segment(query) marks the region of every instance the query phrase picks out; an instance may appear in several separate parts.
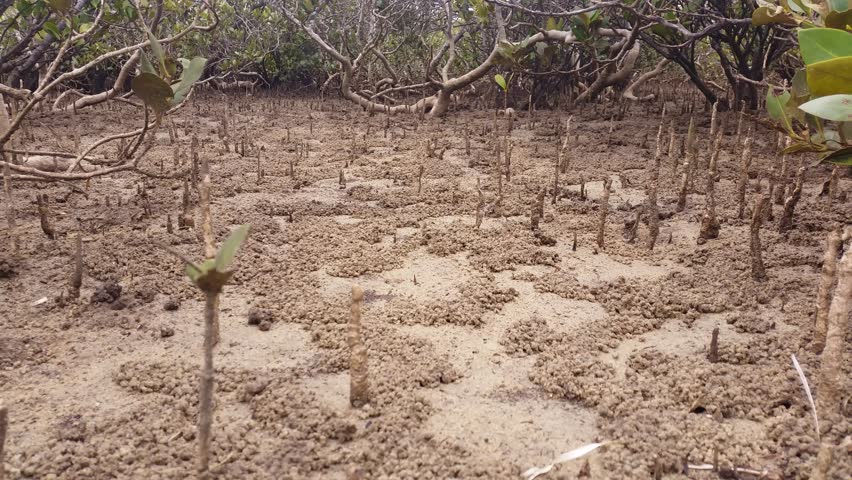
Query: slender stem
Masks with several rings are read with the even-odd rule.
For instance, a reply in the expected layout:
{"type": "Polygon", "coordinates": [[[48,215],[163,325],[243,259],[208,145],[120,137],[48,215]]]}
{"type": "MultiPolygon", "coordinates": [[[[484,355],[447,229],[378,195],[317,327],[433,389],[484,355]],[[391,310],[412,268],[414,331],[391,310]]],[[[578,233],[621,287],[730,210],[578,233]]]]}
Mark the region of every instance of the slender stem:
{"type": "Polygon", "coordinates": [[[209,465],[212,417],[212,405],[214,385],[213,354],[214,340],[214,322],[218,307],[218,291],[205,291],[204,330],[203,363],[200,381],[199,396],[199,412],[198,427],[199,447],[198,468],[201,479],[209,478],[209,465]]]}

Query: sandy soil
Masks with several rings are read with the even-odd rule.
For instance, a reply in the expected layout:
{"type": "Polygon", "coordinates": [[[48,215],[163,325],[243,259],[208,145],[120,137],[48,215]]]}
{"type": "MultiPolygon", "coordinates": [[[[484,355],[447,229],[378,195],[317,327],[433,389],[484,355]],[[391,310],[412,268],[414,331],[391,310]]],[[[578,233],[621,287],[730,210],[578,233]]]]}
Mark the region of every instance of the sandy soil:
{"type": "MultiPolygon", "coordinates": [[[[401,117],[367,116],[342,101],[201,97],[176,117],[180,163],[186,166],[193,131],[212,166],[214,224],[220,241],[236,224],[251,223],[252,233],[236,260],[237,273],[221,299],[222,341],[216,353],[217,382],[213,454],[217,478],[372,479],[518,478],[529,467],[547,464],[560,453],[594,441],[609,444],[583,459],[559,466],[544,478],[719,478],[715,473],[684,472],[684,464],[718,464],[764,470],[776,478],[807,478],[818,447],[810,409],[789,356],[796,354],[818,395],[819,358],[810,352],[814,304],[826,232],[852,217],[852,178],[840,179],[840,197],[829,210],[820,192],[830,170],[823,166],[810,168],[791,232],[778,233],[779,205],[761,233],[768,281],[751,280],[747,222],[736,218],[735,186],[740,148],[728,128],[715,194],[722,223],[720,238],[696,244],[706,173],[701,170],[684,212],[675,212],[677,177],[664,157],[660,183],[661,234],[653,252],[645,249],[646,224],[631,244],[624,235],[645,198],[657,122],[654,111],[635,105],[608,139],[609,122],[588,109],[573,114],[577,142],[555,206],[547,197],[539,235],[529,229],[531,207],[541,186],[552,190],[557,131],[569,112],[538,112],[533,123],[521,114],[510,133],[503,118],[496,127],[512,139],[511,181],[502,181],[503,201],[475,228],[478,178],[488,206],[496,201],[498,170],[492,154],[494,121],[491,112],[457,112],[445,120],[418,123],[416,117],[401,117]],[[346,335],[350,288],[357,283],[367,292],[363,319],[369,355],[371,404],[360,410],[349,408],[346,335]],[[603,180],[614,179],[603,250],[595,244],[603,180]],[[225,152],[215,131],[227,116],[232,145],[245,139],[247,155],[225,152]],[[720,327],[719,363],[709,363],[707,353],[713,327],[720,327]],[[301,142],[309,144],[309,155],[286,174],[301,142]],[[427,157],[426,140],[437,139],[437,154],[427,157]],[[465,153],[465,131],[470,132],[471,155],[465,153]],[[418,168],[425,169],[418,194],[418,168]]],[[[90,181],[83,191],[65,184],[15,184],[14,202],[21,248],[12,254],[8,229],[0,232],[0,396],[11,409],[5,468],[13,479],[187,478],[194,475],[198,371],[201,355],[203,302],[176,260],[154,244],[161,241],[196,259],[203,253],[197,230],[166,228],[181,212],[182,181],[120,175],[90,181]],[[73,237],[83,234],[85,274],[80,301],[63,299],[72,269],[73,237]],[[41,231],[34,196],[47,193],[58,238],[49,241],[41,231]]],[[[71,128],[83,128],[82,144],[134,126],[132,106],[50,118],[51,130],[35,125],[30,148],[69,147],[71,128]]],[[[758,128],[748,192],[749,209],[775,163],[774,133],[758,128]]],[[[174,169],[170,136],[161,131],[145,169],[174,169]]],[[[823,438],[836,443],[852,435],[852,409],[841,418],[824,418],[823,438]]],[[[852,478],[852,456],[846,447],[837,449],[831,478],[852,478]]],[[[708,116],[698,120],[702,159],[708,152],[708,116]]],[[[674,116],[677,133],[685,134],[688,116],[674,116]]]]}

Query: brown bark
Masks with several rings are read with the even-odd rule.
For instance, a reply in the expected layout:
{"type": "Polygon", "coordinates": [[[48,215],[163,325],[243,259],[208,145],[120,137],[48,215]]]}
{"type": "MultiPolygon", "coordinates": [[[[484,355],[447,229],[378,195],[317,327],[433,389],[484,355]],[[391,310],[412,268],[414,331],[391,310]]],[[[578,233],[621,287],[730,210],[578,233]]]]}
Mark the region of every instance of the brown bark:
{"type": "Polygon", "coordinates": [[[689,186],[692,182],[692,176],[696,159],[695,153],[695,130],[694,117],[691,117],[685,147],[686,151],[684,165],[684,170],[679,188],[676,209],[679,212],[685,210],[688,190],[689,186]]]}
{"type": "Polygon", "coordinates": [[[822,272],[818,290],[814,332],[813,349],[814,353],[821,353],[825,345],[826,335],[828,327],[828,317],[829,313],[831,288],[833,286],[837,269],[837,257],[839,253],[841,244],[841,231],[837,229],[829,233],[826,243],[826,247],[823,258],[822,272]]]}
{"type": "Polygon", "coordinates": [[[745,197],[748,184],[748,173],[751,163],[751,148],[753,140],[751,132],[750,130],[747,135],[741,157],[741,162],[737,184],[738,218],[743,220],[745,209],[745,197]]]}
{"type": "Polygon", "coordinates": [[[657,198],[660,164],[661,164],[663,133],[663,124],[661,123],[659,127],[656,139],[656,148],[653,166],[650,176],[647,192],[647,201],[646,208],[648,221],[649,233],[647,244],[648,250],[653,250],[659,233],[659,210],[657,202],[657,198]]]}
{"type": "MultiPolygon", "coordinates": [[[[4,191],[6,198],[7,206],[7,219],[9,235],[10,235],[11,249],[14,255],[17,255],[18,247],[18,239],[16,231],[16,223],[15,212],[13,202],[11,178],[11,170],[8,164],[4,164],[3,170],[4,180],[4,191]]],[[[5,160],[5,156],[0,152],[0,159],[5,160]]],[[[4,108],[1,104],[0,108],[4,108]]]]}
{"type": "Polygon", "coordinates": [[[799,200],[802,192],[805,167],[801,167],[798,169],[795,186],[791,194],[785,199],[782,216],[779,222],[779,230],[782,234],[792,228],[792,221],[795,207],[799,200]]]}
{"type": "Polygon", "coordinates": [[[765,281],[767,277],[762,258],[762,250],[760,238],[760,228],[765,217],[764,211],[768,201],[767,197],[761,194],[755,202],[754,210],[752,216],[750,230],[751,235],[750,248],[752,277],[757,281],[765,281]]]}
{"type": "Polygon", "coordinates": [[[705,242],[709,239],[714,239],[718,237],[720,228],[720,223],[716,215],[715,204],[715,184],[718,173],[718,158],[723,136],[720,132],[716,137],[713,153],[711,155],[708,176],[705,193],[705,210],[702,216],[698,240],[699,245],[705,242]]]}
{"type": "MultiPolygon", "coordinates": [[[[822,352],[818,397],[817,401],[818,410],[823,418],[830,419],[836,418],[841,411],[841,403],[844,395],[847,391],[845,378],[842,367],[847,360],[844,355],[846,346],[845,337],[848,330],[849,311],[852,306],[852,248],[847,248],[838,265],[837,278],[837,284],[827,317],[827,331],[824,348],[822,352]]],[[[847,227],[844,236],[844,240],[848,240],[852,235],[852,228],[847,227]]]]}
{"type": "Polygon", "coordinates": [[[204,291],[205,297],[204,324],[203,363],[200,379],[199,396],[199,407],[198,430],[199,446],[198,467],[199,477],[203,479],[209,478],[210,447],[212,424],[212,408],[214,384],[213,351],[217,341],[215,328],[218,310],[218,291],[204,291]]]}

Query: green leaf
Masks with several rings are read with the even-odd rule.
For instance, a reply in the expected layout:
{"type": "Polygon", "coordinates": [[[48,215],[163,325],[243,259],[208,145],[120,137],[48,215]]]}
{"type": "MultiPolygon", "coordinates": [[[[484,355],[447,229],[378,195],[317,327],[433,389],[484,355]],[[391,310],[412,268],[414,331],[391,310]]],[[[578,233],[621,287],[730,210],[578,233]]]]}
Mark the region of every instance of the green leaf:
{"type": "Polygon", "coordinates": [[[553,17],[548,17],[547,22],[546,20],[546,25],[545,29],[548,30],[556,30],[558,29],[557,20],[553,17]]]}
{"type": "Polygon", "coordinates": [[[157,59],[159,64],[161,68],[165,71],[165,55],[161,45],[158,40],[146,26],[146,33],[151,44],[152,51],[157,59]]]}
{"type": "Polygon", "coordinates": [[[211,259],[207,259],[199,266],[200,270],[197,270],[193,265],[189,264],[185,265],[185,270],[186,274],[194,284],[198,278],[211,270],[213,270],[215,266],[215,260],[211,259]]]}
{"type": "Polygon", "coordinates": [[[157,113],[162,113],[169,109],[169,101],[173,95],[171,86],[159,77],[150,73],[144,72],[133,78],[131,85],[132,89],[137,96],[142,99],[145,104],[149,106],[157,113]]]}
{"type": "Polygon", "coordinates": [[[47,4],[48,3],[52,9],[58,13],[65,15],[70,11],[73,5],[73,0],[48,0],[47,4]]]}
{"type": "Polygon", "coordinates": [[[766,98],[766,108],[771,118],[777,122],[781,123],[787,132],[793,133],[791,121],[785,109],[785,107],[790,98],[790,93],[786,91],[780,95],[776,96],[773,92],[770,86],[766,98]]]}
{"type": "Polygon", "coordinates": [[[171,102],[173,106],[182,102],[193,86],[202,75],[206,64],[206,59],[202,57],[196,57],[184,65],[180,82],[173,87],[173,98],[171,102]]]}
{"type": "Polygon", "coordinates": [[[843,122],[852,121],[852,95],[847,95],[839,94],[820,97],[799,106],[800,109],[812,115],[828,120],[843,122]]]}
{"type": "Polygon", "coordinates": [[[470,3],[474,10],[474,12],[478,19],[481,24],[487,24],[490,11],[490,5],[483,0],[470,0],[470,3]]]}
{"type": "Polygon", "coordinates": [[[59,31],[56,23],[52,21],[46,21],[43,26],[43,30],[49,33],[56,39],[61,39],[61,35],[59,31]]]}
{"type": "Polygon", "coordinates": [[[852,166],[852,147],[846,147],[829,153],[822,158],[822,161],[827,161],[839,165],[848,166],[852,166]]]}
{"type": "Polygon", "coordinates": [[[807,65],[807,81],[809,89],[812,95],[817,97],[822,96],[838,94],[852,94],[852,56],[846,56],[818,62],[807,65]]]}
{"type": "Polygon", "coordinates": [[[249,225],[243,225],[236,228],[223,243],[218,252],[215,261],[215,267],[218,272],[224,273],[232,262],[238,248],[248,235],[249,231],[249,225]]]}
{"type": "Polygon", "coordinates": [[[167,57],[164,62],[165,72],[169,78],[173,78],[176,74],[177,69],[177,65],[174,59],[167,57]]]}
{"type": "Polygon", "coordinates": [[[495,82],[499,85],[498,86],[505,91],[507,91],[507,84],[505,78],[500,74],[496,74],[494,78],[495,82]]]}
{"type": "Polygon", "coordinates": [[[805,64],[808,65],[840,57],[852,56],[852,33],[848,33],[840,30],[829,28],[814,28],[810,29],[800,29],[798,35],[801,55],[805,64]]]}
{"type": "Polygon", "coordinates": [[[797,23],[792,14],[783,10],[781,7],[772,8],[768,7],[760,7],[755,9],[752,15],[752,24],[755,26],[759,26],[771,24],[777,24],[796,25],[797,23]]]}
{"type": "Polygon", "coordinates": [[[795,13],[803,15],[810,12],[809,10],[804,4],[801,0],[793,0],[789,1],[785,0],[782,0],[782,5],[795,13]]]}
{"type": "Polygon", "coordinates": [[[794,98],[800,99],[809,97],[810,93],[807,83],[807,74],[805,69],[799,69],[795,74],[792,79],[792,94],[794,98]]]}
{"type": "Polygon", "coordinates": [[[790,154],[802,152],[811,152],[820,151],[824,150],[824,148],[805,141],[798,141],[783,149],[781,153],[790,154]]]}
{"type": "Polygon", "coordinates": [[[156,71],[153,66],[150,62],[147,56],[144,52],[140,50],[140,68],[142,73],[148,73],[156,75],[156,71]]]}
{"type": "Polygon", "coordinates": [[[843,12],[852,9],[852,3],[848,0],[828,0],[829,5],[831,10],[835,12],[843,12]]]}

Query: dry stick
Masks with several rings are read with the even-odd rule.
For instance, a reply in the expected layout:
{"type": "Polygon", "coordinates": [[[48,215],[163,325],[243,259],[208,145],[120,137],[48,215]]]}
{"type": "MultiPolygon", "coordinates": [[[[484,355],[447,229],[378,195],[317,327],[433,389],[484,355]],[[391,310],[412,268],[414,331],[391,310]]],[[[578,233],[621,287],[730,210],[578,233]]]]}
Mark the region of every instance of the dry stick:
{"type": "Polygon", "coordinates": [[[740,109],[739,114],[736,133],[735,142],[735,148],[739,146],[743,128],[743,124],[745,113],[744,115],[745,109],[745,104],[743,104],[740,109]]]}
{"type": "Polygon", "coordinates": [[[668,131],[669,135],[669,142],[667,154],[667,157],[672,164],[672,178],[674,179],[676,175],[677,171],[678,164],[678,160],[675,155],[675,151],[676,137],[674,127],[674,121],[671,121],[669,127],[668,131]]]}
{"type": "MultiPolygon", "coordinates": [[[[213,231],[212,220],[212,215],[210,206],[211,198],[211,180],[209,164],[205,156],[201,162],[201,185],[199,191],[202,226],[202,232],[204,244],[204,254],[206,259],[214,259],[216,255],[215,239],[213,231]]],[[[217,345],[220,337],[219,332],[218,303],[218,294],[214,299],[215,303],[213,316],[212,320],[213,324],[213,346],[217,345]]]]}
{"type": "Polygon", "coordinates": [[[475,225],[476,229],[479,229],[481,225],[483,212],[484,200],[479,178],[477,178],[477,189],[478,199],[476,211],[476,216],[475,225]]]}
{"type": "Polygon", "coordinates": [[[717,121],[718,101],[712,104],[712,109],[710,129],[710,137],[714,139],[717,132],[717,121]]]}
{"type": "MultiPolygon", "coordinates": [[[[510,139],[506,139],[505,143],[504,154],[505,158],[506,178],[507,182],[511,181],[511,161],[513,149],[513,144],[510,139]]],[[[498,157],[498,163],[499,161],[499,155],[498,157]]]]}
{"type": "Polygon", "coordinates": [[[75,257],[74,270],[73,270],[70,282],[70,293],[73,298],[79,298],[80,290],[82,283],[83,264],[82,257],[82,236],[79,232],[75,239],[75,257]]]}
{"type": "Polygon", "coordinates": [[[421,193],[422,189],[422,182],[424,171],[424,166],[420,164],[418,171],[418,183],[417,192],[418,196],[421,193]]]}
{"type": "Polygon", "coordinates": [[[768,203],[768,198],[761,193],[755,202],[755,206],[752,215],[750,230],[750,249],[752,277],[757,281],[763,281],[767,278],[762,258],[760,237],[759,235],[761,226],[765,217],[764,211],[768,203]]]}
{"type": "Polygon", "coordinates": [[[790,196],[785,199],[782,216],[779,222],[779,232],[783,233],[792,228],[792,220],[795,207],[801,196],[805,167],[801,167],[798,169],[795,186],[790,196]]]}
{"type": "Polygon", "coordinates": [[[718,173],[718,157],[720,152],[723,135],[719,132],[714,143],[714,148],[710,158],[709,173],[706,186],[705,197],[705,210],[702,217],[697,244],[702,244],[709,239],[714,239],[718,237],[720,228],[720,223],[716,215],[715,202],[715,184],[718,173]]]}
{"type": "Polygon", "coordinates": [[[48,196],[45,194],[38,195],[37,193],[36,198],[41,227],[46,236],[51,240],[55,240],[55,232],[50,222],[49,215],[49,203],[48,196]]]}
{"type": "Polygon", "coordinates": [[[259,148],[257,151],[256,170],[257,168],[257,184],[260,184],[263,178],[264,174],[261,163],[261,152],[259,148]]]}
{"type": "MultiPolygon", "coordinates": [[[[4,458],[4,450],[8,427],[8,410],[1,399],[0,401],[0,480],[5,479],[4,458]]],[[[0,104],[0,108],[4,107],[0,104]]]]}
{"type": "Polygon", "coordinates": [[[679,188],[676,209],[679,212],[683,211],[686,206],[687,195],[689,186],[692,181],[691,177],[695,168],[695,150],[694,146],[695,140],[695,130],[694,117],[691,117],[686,140],[684,146],[686,150],[684,160],[684,171],[682,175],[681,183],[679,188]]]}
{"type": "Polygon", "coordinates": [[[544,202],[546,187],[541,187],[538,193],[532,206],[531,217],[531,223],[530,221],[531,230],[535,231],[539,231],[539,224],[543,216],[544,208],[544,202]]]}
{"type": "Polygon", "coordinates": [[[739,175],[737,183],[738,217],[739,219],[743,219],[745,210],[745,196],[748,183],[748,173],[751,163],[751,148],[753,140],[751,129],[750,129],[745,140],[744,147],[742,153],[739,175]]]}
{"type": "Polygon", "coordinates": [[[213,356],[213,350],[218,340],[218,301],[220,290],[210,289],[212,290],[203,290],[205,295],[204,325],[203,363],[200,381],[199,396],[199,409],[198,428],[199,446],[198,469],[200,478],[205,479],[209,478],[209,464],[212,421],[212,406],[214,383],[213,356]]]}
{"type": "Polygon", "coordinates": [[[718,345],[719,327],[717,326],[712,330],[710,346],[708,356],[708,360],[712,363],[717,363],[719,359],[718,352],[718,345]]]}
{"type": "Polygon", "coordinates": [[[839,172],[840,166],[836,164],[833,169],[829,180],[828,195],[826,209],[830,210],[834,199],[836,195],[839,177],[839,172]]]}
{"type": "MultiPolygon", "coordinates": [[[[788,180],[789,171],[788,173],[788,155],[784,153],[782,154],[781,169],[779,176],[778,185],[775,191],[773,200],[775,204],[782,206],[787,196],[788,180]]],[[[787,137],[785,145],[789,146],[791,140],[787,137]]]]}
{"type": "Polygon", "coordinates": [[[559,177],[560,171],[565,171],[567,168],[565,153],[567,148],[570,137],[570,128],[572,117],[566,121],[566,127],[562,144],[558,152],[555,168],[554,187],[552,202],[552,204],[556,204],[558,196],[559,186],[559,177]]]}
{"type": "Polygon", "coordinates": [[[612,183],[611,177],[604,180],[603,189],[601,200],[599,223],[597,235],[597,243],[599,248],[603,249],[605,233],[606,219],[608,213],[609,205],[610,188],[612,183]]]}
{"type": "Polygon", "coordinates": [[[350,351],[350,403],[352,407],[358,408],[369,403],[369,394],[367,349],[363,342],[361,335],[361,310],[364,297],[363,290],[357,285],[352,287],[351,296],[351,317],[348,332],[348,344],[350,351]]]}
{"type": "MultiPolygon", "coordinates": [[[[843,372],[843,367],[846,361],[845,354],[845,338],[849,325],[849,313],[852,308],[852,245],[845,250],[839,265],[837,279],[837,285],[828,315],[828,326],[825,344],[822,354],[819,376],[820,389],[817,400],[822,417],[832,421],[841,415],[846,379],[843,372]]],[[[820,449],[812,477],[814,479],[826,479],[831,465],[832,446],[824,442],[820,449]]],[[[852,240],[852,227],[846,227],[843,236],[844,241],[852,240]]]]}
{"type": "Polygon", "coordinates": [[[649,235],[647,242],[647,248],[652,251],[659,234],[659,210],[657,202],[657,197],[659,174],[662,152],[663,130],[662,122],[659,127],[656,139],[656,148],[654,162],[648,183],[646,208],[648,221],[649,235]]]}
{"type": "MultiPolygon", "coordinates": [[[[11,170],[9,164],[5,162],[4,167],[4,191],[7,203],[7,215],[8,229],[10,237],[13,255],[17,255],[18,249],[18,238],[16,232],[16,224],[15,213],[13,203],[11,177],[11,170]]],[[[0,102],[0,109],[4,108],[0,102]]],[[[0,154],[0,158],[6,158],[0,154]]]]}
{"type": "Polygon", "coordinates": [[[841,244],[841,230],[837,229],[829,233],[826,243],[826,247],[823,258],[822,272],[818,291],[813,344],[813,351],[817,354],[821,353],[825,345],[828,322],[831,288],[833,286],[837,269],[837,257],[839,253],[841,244]]]}

